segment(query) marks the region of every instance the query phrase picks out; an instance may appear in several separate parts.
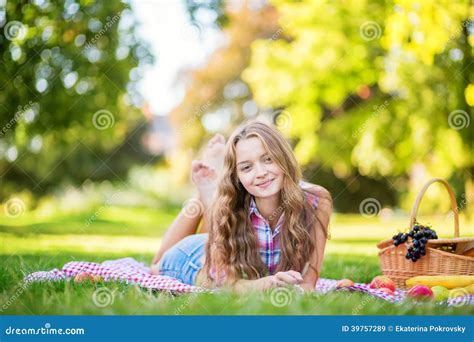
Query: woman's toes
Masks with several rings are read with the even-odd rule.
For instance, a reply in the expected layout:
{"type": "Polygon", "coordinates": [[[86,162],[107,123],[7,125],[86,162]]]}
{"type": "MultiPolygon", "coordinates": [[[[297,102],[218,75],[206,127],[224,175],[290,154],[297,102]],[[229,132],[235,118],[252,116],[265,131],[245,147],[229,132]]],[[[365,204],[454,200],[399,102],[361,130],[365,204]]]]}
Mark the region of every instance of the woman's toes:
{"type": "Polygon", "coordinates": [[[218,142],[224,144],[225,144],[226,140],[225,142],[225,137],[221,134],[216,134],[214,137],[216,138],[216,142],[218,142]]]}
{"type": "Polygon", "coordinates": [[[201,161],[197,160],[193,160],[192,163],[192,179],[196,185],[200,186],[199,185],[204,182],[207,183],[215,181],[217,174],[215,168],[201,161]]]}
{"type": "Polygon", "coordinates": [[[215,134],[210,140],[208,144],[209,147],[211,147],[215,144],[217,143],[221,143],[225,144],[225,139],[223,135],[218,133],[219,134],[215,134]]]}

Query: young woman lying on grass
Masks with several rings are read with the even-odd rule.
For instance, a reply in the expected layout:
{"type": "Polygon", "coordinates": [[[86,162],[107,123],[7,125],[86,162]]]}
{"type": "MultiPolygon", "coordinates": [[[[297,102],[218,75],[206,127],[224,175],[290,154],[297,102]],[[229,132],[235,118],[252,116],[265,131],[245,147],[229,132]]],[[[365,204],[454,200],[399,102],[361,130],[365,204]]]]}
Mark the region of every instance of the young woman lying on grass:
{"type": "Polygon", "coordinates": [[[205,287],[227,286],[239,292],[252,289],[262,290],[290,284],[299,285],[306,291],[313,291],[321,270],[330,216],[332,212],[332,200],[328,191],[322,187],[301,181],[301,172],[289,144],[276,129],[262,122],[253,121],[237,128],[226,144],[223,136],[215,135],[209,143],[203,161],[192,161],[192,179],[198,190],[197,196],[189,200],[164,236],[161,247],[152,261],[152,272],[177,278],[185,283],[205,287]],[[195,234],[202,217],[203,221],[200,234],[195,234]],[[196,207],[203,209],[196,215],[196,207]]]}

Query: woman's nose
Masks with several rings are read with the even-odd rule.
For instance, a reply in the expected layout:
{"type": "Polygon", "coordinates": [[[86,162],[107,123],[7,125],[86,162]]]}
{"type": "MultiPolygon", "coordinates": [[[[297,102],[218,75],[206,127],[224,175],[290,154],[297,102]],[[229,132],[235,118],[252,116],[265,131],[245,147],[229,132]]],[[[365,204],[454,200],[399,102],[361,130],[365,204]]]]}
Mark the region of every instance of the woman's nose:
{"type": "Polygon", "coordinates": [[[267,170],[264,164],[260,163],[259,162],[256,166],[256,176],[258,177],[262,177],[266,175],[267,174],[267,170]]]}

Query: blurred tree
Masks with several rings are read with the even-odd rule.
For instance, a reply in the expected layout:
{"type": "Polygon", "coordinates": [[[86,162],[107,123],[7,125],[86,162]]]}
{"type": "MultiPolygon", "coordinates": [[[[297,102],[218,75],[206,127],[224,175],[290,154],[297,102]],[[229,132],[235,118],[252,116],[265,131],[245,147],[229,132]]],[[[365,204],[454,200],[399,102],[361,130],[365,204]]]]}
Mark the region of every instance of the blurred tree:
{"type": "Polygon", "coordinates": [[[185,96],[181,103],[170,113],[171,120],[174,125],[179,136],[177,149],[171,157],[171,165],[174,169],[174,174],[179,175],[184,181],[189,177],[189,161],[193,156],[192,150],[196,150],[209,135],[217,131],[226,132],[247,117],[253,117],[258,113],[247,84],[241,80],[241,74],[250,61],[250,45],[256,38],[271,39],[280,35],[277,23],[277,14],[274,8],[270,6],[261,6],[252,9],[247,6],[237,4],[235,8],[226,7],[225,15],[227,24],[222,27],[225,35],[225,43],[212,54],[204,67],[185,74],[187,78],[187,87],[185,96]]]}
{"type": "MultiPolygon", "coordinates": [[[[172,111],[170,115],[178,133],[181,146],[175,151],[170,164],[173,169],[173,174],[178,175],[184,181],[188,180],[190,160],[203,141],[209,138],[210,134],[218,131],[229,134],[232,129],[246,119],[261,116],[275,121],[281,129],[285,130],[285,116],[287,112],[283,106],[257,106],[247,82],[242,77],[242,73],[250,62],[250,45],[257,39],[263,44],[281,40],[290,44],[294,39],[283,28],[278,26],[278,14],[272,6],[255,2],[242,2],[224,7],[227,20],[223,30],[226,43],[212,54],[207,64],[199,70],[194,70],[185,75],[189,77],[186,94],[179,106],[172,111]]],[[[364,199],[373,189],[383,196],[385,205],[395,205],[394,191],[388,189],[388,183],[383,179],[375,179],[363,176],[354,170],[351,177],[334,178],[333,170],[322,169],[320,156],[313,155],[305,169],[306,178],[328,187],[336,194],[343,193],[336,203],[337,210],[358,210],[360,200],[364,199]]],[[[312,118],[303,116],[300,127],[311,135],[311,125],[307,126],[305,119],[309,119],[309,123],[313,122],[312,118]]],[[[357,95],[347,100],[348,105],[361,100],[357,95]]],[[[266,82],[263,87],[268,90],[277,85],[266,82]]],[[[330,114],[329,109],[325,108],[326,115],[330,114]]],[[[343,135],[338,138],[340,143],[343,135]]],[[[306,73],[303,68],[300,73],[306,73]]],[[[300,148],[300,153],[305,151],[300,148]]],[[[337,146],[336,142],[332,146],[337,146]]]]}
{"type": "MultiPolygon", "coordinates": [[[[439,3],[433,0],[416,3],[401,0],[393,2],[345,1],[340,3],[306,1],[292,2],[276,0],[272,2],[280,14],[279,22],[285,36],[290,36],[291,40],[257,40],[252,47],[251,65],[243,72],[243,79],[249,83],[257,103],[261,106],[284,107],[285,123],[283,130],[297,141],[295,151],[300,163],[307,164],[318,158],[340,178],[351,178],[356,170],[361,174],[373,178],[385,178],[398,193],[416,191],[427,178],[435,176],[449,178],[471,204],[474,197],[472,184],[473,170],[473,131],[469,124],[472,118],[472,105],[468,99],[472,85],[472,50],[474,39],[474,23],[469,15],[474,9],[469,1],[439,3]],[[464,184],[459,184],[459,179],[464,179],[464,184]]],[[[401,198],[411,205],[413,192],[408,199],[401,198]]]]}
{"type": "MultiPolygon", "coordinates": [[[[1,195],[25,186],[38,193],[64,181],[80,182],[87,178],[108,178],[123,174],[124,168],[107,165],[109,156],[123,151],[124,138],[134,135],[145,123],[139,108],[143,102],[134,85],[141,78],[143,65],[154,62],[146,45],[135,36],[136,25],[129,4],[119,1],[98,2],[89,0],[35,1],[5,1],[0,9],[0,25],[3,31],[0,37],[0,138],[0,155],[1,195]]],[[[130,165],[137,152],[128,153],[130,165]]]]}

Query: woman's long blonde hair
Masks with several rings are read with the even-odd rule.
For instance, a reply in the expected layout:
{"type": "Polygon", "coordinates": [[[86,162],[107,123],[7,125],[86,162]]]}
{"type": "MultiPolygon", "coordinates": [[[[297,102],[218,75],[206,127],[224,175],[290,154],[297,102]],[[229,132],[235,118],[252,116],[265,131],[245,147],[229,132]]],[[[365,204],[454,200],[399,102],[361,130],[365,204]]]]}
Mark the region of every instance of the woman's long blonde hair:
{"type": "Polygon", "coordinates": [[[255,137],[259,139],[275,163],[280,167],[284,174],[283,185],[281,191],[281,203],[275,214],[284,213],[284,221],[280,233],[281,254],[279,264],[276,271],[295,270],[301,272],[311,256],[315,248],[314,219],[315,213],[305,198],[303,191],[299,185],[301,178],[301,172],[289,144],[276,129],[262,122],[252,121],[238,128],[232,135],[227,143],[222,177],[219,182],[217,193],[212,206],[211,219],[212,224],[209,233],[209,238],[206,248],[206,262],[204,267],[209,278],[224,274],[229,283],[243,278],[250,279],[257,279],[267,274],[267,268],[260,258],[258,242],[249,215],[250,195],[240,182],[237,175],[236,160],[236,146],[239,141],[255,137]]]}

